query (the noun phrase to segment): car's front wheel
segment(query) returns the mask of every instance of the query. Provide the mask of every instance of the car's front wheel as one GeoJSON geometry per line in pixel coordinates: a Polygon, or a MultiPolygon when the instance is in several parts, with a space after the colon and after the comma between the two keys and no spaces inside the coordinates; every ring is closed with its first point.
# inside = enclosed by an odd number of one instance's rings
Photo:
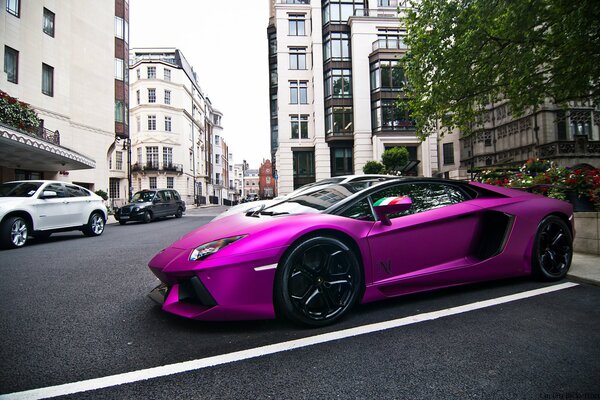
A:
{"type": "Polygon", "coordinates": [[[573,240],[571,232],[566,223],[560,218],[556,216],[547,216],[540,224],[535,238],[532,259],[533,264],[532,266],[534,274],[539,278],[546,281],[552,281],[559,280],[565,277],[570,267],[573,254],[573,240]]]}
{"type": "Polygon", "coordinates": [[[278,267],[275,286],[275,303],[279,312],[294,322],[310,326],[324,326],[337,320],[347,313],[356,302],[360,294],[362,286],[362,276],[358,259],[352,250],[344,243],[336,238],[319,236],[308,239],[293,248],[278,267]]]}
{"type": "Polygon", "coordinates": [[[100,212],[93,212],[90,216],[88,222],[84,228],[83,233],[87,236],[98,236],[102,234],[104,230],[105,224],[105,220],[100,212]]]}
{"type": "Polygon", "coordinates": [[[152,215],[149,211],[145,211],[143,215],[142,221],[145,223],[148,223],[152,221],[152,215]]]}
{"type": "Polygon", "coordinates": [[[178,208],[175,214],[176,219],[177,218],[181,218],[183,214],[183,212],[182,208],[178,208]]]}
{"type": "Polygon", "coordinates": [[[25,219],[19,216],[10,217],[5,220],[0,227],[0,245],[4,248],[18,248],[24,246],[28,238],[29,228],[25,219]]]}

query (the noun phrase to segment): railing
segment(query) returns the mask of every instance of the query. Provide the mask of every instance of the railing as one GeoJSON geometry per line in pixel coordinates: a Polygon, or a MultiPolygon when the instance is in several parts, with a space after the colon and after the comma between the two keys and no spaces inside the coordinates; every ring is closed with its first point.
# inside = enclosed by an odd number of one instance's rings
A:
{"type": "Polygon", "coordinates": [[[539,146],[539,154],[541,158],[545,158],[555,156],[569,155],[588,156],[596,156],[600,155],[600,141],[589,141],[587,137],[584,136],[580,138],[578,137],[571,141],[557,141],[545,144],[539,146]]]}
{"type": "Polygon", "coordinates": [[[310,4],[310,0],[280,0],[280,3],[285,4],[310,4]]]}
{"type": "Polygon", "coordinates": [[[372,46],[372,50],[374,51],[382,49],[393,50],[405,50],[409,47],[404,43],[404,39],[401,37],[396,38],[392,37],[388,37],[386,38],[379,39],[373,42],[372,46]]]}
{"type": "Polygon", "coordinates": [[[14,130],[25,133],[28,135],[36,137],[45,141],[56,145],[60,145],[60,134],[58,130],[52,131],[43,127],[43,122],[37,129],[29,130],[21,129],[18,127],[3,123],[1,125],[14,130]]]}
{"type": "Polygon", "coordinates": [[[148,163],[142,164],[136,163],[132,164],[131,168],[132,172],[149,171],[175,172],[179,174],[183,173],[183,164],[174,164],[172,163],[162,164],[150,162],[146,162],[148,163]]]}
{"type": "Polygon", "coordinates": [[[370,9],[358,8],[354,10],[354,16],[363,17],[371,17],[392,18],[398,18],[398,13],[396,8],[375,9],[370,9]]]}

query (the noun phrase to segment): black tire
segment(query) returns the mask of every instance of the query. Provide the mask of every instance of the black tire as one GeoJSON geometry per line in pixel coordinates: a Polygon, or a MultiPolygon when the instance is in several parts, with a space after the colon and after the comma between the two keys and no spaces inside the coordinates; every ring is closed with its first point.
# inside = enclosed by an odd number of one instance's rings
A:
{"type": "Polygon", "coordinates": [[[0,227],[0,246],[3,248],[10,249],[19,248],[24,246],[29,236],[29,231],[30,229],[27,221],[23,218],[19,216],[13,216],[15,217],[10,217],[5,220],[0,227]]]}
{"type": "Polygon", "coordinates": [[[175,214],[176,219],[177,218],[181,218],[183,214],[183,210],[180,208],[178,208],[175,214]]]}
{"type": "Polygon", "coordinates": [[[324,326],[330,324],[339,319],[348,312],[357,301],[362,289],[362,278],[361,267],[355,254],[346,244],[336,238],[319,236],[310,238],[294,247],[281,262],[276,273],[274,294],[275,304],[278,312],[293,322],[308,326],[324,326]]]}
{"type": "Polygon", "coordinates": [[[150,223],[152,220],[152,213],[151,215],[150,211],[145,211],[143,215],[143,217],[142,221],[145,223],[150,223]]]}
{"type": "Polygon", "coordinates": [[[128,221],[120,220],[119,221],[120,226],[121,225],[125,225],[127,222],[128,221]]]}
{"type": "Polygon", "coordinates": [[[571,231],[565,222],[560,218],[556,216],[548,216],[539,224],[534,243],[532,258],[532,271],[537,278],[544,281],[556,281],[564,278],[568,272],[571,264],[573,253],[573,240],[571,231]]]}
{"type": "Polygon", "coordinates": [[[103,233],[105,226],[105,222],[104,217],[101,213],[96,211],[91,214],[88,220],[88,223],[84,226],[83,231],[84,235],[91,237],[95,236],[99,236],[103,233]]]}

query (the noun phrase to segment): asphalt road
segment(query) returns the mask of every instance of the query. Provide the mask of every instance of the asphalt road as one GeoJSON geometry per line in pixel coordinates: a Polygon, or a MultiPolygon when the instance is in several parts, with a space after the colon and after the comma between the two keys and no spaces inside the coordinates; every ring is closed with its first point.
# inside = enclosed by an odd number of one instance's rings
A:
{"type": "MultiPolygon", "coordinates": [[[[209,221],[216,210],[205,209],[190,211],[183,219],[170,219],[147,224],[109,225],[101,238],[87,238],[78,232],[53,235],[47,242],[33,242],[22,249],[0,252],[0,395],[109,376],[235,352],[445,309],[555,285],[520,279],[475,285],[410,296],[357,307],[350,316],[334,326],[320,329],[301,329],[283,320],[216,323],[190,321],[164,313],[145,296],[158,282],[145,266],[152,256],[185,233],[209,221]]],[[[190,398],[207,399],[238,398],[312,399],[316,398],[507,399],[520,398],[543,399],[600,399],[600,287],[580,286],[432,320],[187,372],[70,395],[64,398],[117,399],[125,398],[144,399],[190,398]]]]}

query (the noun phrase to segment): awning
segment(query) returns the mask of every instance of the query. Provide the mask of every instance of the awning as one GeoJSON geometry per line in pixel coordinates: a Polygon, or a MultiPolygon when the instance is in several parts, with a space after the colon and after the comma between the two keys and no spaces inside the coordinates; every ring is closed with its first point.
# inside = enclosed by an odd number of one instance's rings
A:
{"type": "Polygon", "coordinates": [[[3,125],[0,128],[0,166],[16,169],[20,169],[40,171],[60,171],[84,169],[92,169],[96,167],[96,161],[76,152],[38,137],[11,129],[3,125]]]}

